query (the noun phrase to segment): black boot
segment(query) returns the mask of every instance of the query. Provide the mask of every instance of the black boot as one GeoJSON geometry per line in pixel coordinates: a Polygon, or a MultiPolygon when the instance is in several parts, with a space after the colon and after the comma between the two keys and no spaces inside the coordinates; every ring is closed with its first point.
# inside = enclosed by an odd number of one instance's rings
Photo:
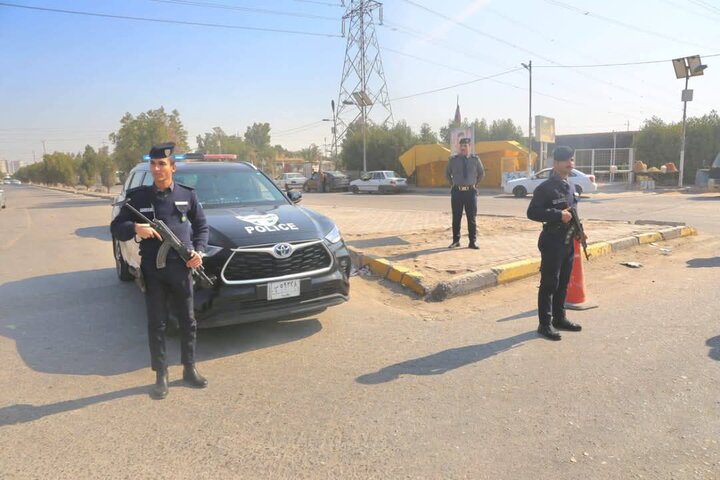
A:
{"type": "Polygon", "coordinates": [[[206,388],[208,384],[207,379],[200,375],[196,368],[194,364],[185,364],[183,372],[183,380],[190,386],[196,388],[206,388]]]}
{"type": "Polygon", "coordinates": [[[561,335],[552,325],[546,324],[541,324],[538,328],[538,333],[542,336],[550,340],[557,341],[561,340],[561,335]]]}
{"type": "Polygon", "coordinates": [[[450,249],[459,248],[460,246],[460,242],[455,240],[447,247],[450,249]]]}
{"type": "Polygon", "coordinates": [[[156,382],[151,391],[151,396],[155,399],[164,399],[168,394],[168,373],[167,369],[163,369],[156,371],[156,382]]]}
{"type": "Polygon", "coordinates": [[[579,324],[572,322],[566,318],[564,318],[559,320],[555,319],[552,320],[552,326],[558,329],[577,332],[582,330],[582,328],[579,324]]]}
{"type": "Polygon", "coordinates": [[[471,241],[468,246],[469,249],[473,249],[478,250],[479,248],[479,247],[475,241],[471,241]]]}

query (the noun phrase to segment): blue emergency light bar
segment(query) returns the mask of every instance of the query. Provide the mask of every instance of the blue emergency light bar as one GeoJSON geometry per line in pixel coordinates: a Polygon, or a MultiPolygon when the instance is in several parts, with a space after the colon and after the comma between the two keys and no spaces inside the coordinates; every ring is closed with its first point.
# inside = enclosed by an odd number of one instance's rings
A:
{"type": "MultiPolygon", "coordinates": [[[[172,156],[175,161],[183,161],[187,158],[185,154],[176,154],[172,156]]],[[[145,154],[142,158],[143,161],[149,162],[151,158],[149,154],[145,154]]]]}

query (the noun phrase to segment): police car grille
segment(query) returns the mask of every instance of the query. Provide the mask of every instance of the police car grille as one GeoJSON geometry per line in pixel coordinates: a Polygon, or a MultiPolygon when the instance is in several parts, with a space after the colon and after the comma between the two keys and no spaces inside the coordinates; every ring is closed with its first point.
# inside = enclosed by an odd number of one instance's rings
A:
{"type": "Polygon", "coordinates": [[[256,252],[247,252],[237,251],[226,266],[224,275],[227,281],[239,281],[280,277],[305,273],[330,267],[331,263],[330,255],[324,246],[319,243],[296,250],[293,255],[285,259],[278,259],[268,253],[256,252]]]}

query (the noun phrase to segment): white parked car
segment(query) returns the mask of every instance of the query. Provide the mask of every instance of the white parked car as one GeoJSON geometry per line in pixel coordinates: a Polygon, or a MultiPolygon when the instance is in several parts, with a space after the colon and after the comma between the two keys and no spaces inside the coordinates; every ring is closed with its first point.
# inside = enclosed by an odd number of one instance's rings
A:
{"type": "Polygon", "coordinates": [[[406,191],[408,187],[406,179],[398,176],[396,172],[392,171],[371,171],[364,174],[360,179],[350,182],[350,191],[356,194],[362,192],[371,192],[386,193],[406,191]]]}
{"type": "Polygon", "coordinates": [[[275,182],[281,190],[293,189],[294,188],[298,189],[302,189],[307,179],[306,177],[299,173],[291,172],[293,173],[284,173],[275,179],[275,182]]]}
{"type": "MultiPolygon", "coordinates": [[[[528,177],[509,180],[504,187],[504,192],[513,194],[517,197],[523,197],[534,192],[535,188],[549,178],[552,168],[545,168],[529,178],[528,177]]],[[[568,178],[569,183],[573,186],[578,195],[585,193],[597,191],[597,186],[594,175],[588,175],[574,168],[568,178]]]]}

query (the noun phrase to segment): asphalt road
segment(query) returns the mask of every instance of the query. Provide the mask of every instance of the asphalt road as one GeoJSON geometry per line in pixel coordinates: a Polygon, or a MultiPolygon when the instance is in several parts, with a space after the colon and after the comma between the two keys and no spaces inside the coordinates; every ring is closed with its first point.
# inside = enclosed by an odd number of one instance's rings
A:
{"type": "MultiPolygon", "coordinates": [[[[351,302],[312,318],[199,331],[199,369],[210,379],[209,389],[198,391],[181,386],[179,365],[171,368],[172,387],[168,399],[154,402],[146,395],[153,378],[148,363],[142,298],[133,285],[116,281],[108,232],[110,209],[106,202],[28,187],[8,191],[8,207],[0,216],[0,478],[136,478],[509,479],[720,479],[720,330],[717,296],[720,285],[720,239],[708,235],[669,244],[673,253],[667,257],[649,245],[586,264],[588,293],[601,307],[571,317],[585,326],[583,333],[565,335],[561,342],[542,341],[535,333],[536,278],[438,304],[421,302],[374,279],[354,277],[351,302]],[[625,269],[619,261],[641,260],[642,269],[625,269]]],[[[716,223],[720,215],[700,201],[685,200],[689,215],[716,223]]],[[[487,199],[489,203],[522,207],[523,200],[487,199]]],[[[657,215],[681,215],[684,207],[654,210],[657,215]]],[[[409,211],[418,196],[398,197],[409,211]]],[[[386,197],[360,197],[351,201],[388,202],[386,197]]],[[[169,358],[179,358],[177,343],[170,341],[169,358]]],[[[606,204],[631,211],[619,198],[606,204]]]]}
{"type": "MultiPolygon", "coordinates": [[[[580,213],[585,218],[604,220],[656,220],[678,222],[683,222],[698,228],[702,231],[720,236],[720,193],[698,194],[672,192],[666,193],[645,193],[637,191],[630,191],[621,193],[607,194],[589,194],[582,197],[580,203],[580,213]]],[[[450,202],[449,195],[428,194],[416,194],[412,193],[393,195],[337,193],[306,193],[302,203],[310,207],[314,205],[325,205],[352,206],[362,208],[380,209],[436,211],[450,211],[450,202]]],[[[510,195],[493,195],[482,193],[478,199],[478,213],[524,216],[531,197],[517,198],[510,195]]]]}

